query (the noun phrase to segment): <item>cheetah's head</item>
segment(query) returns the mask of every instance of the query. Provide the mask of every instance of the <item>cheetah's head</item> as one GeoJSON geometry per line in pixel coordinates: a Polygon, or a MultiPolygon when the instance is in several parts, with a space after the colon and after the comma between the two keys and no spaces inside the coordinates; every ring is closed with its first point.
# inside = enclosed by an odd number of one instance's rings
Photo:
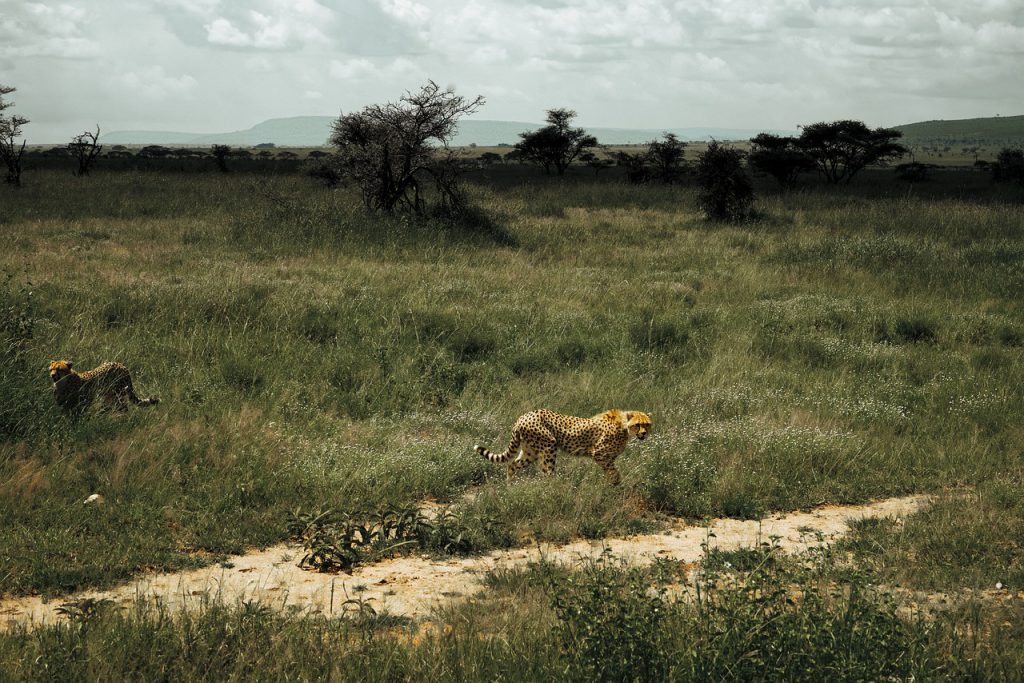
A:
{"type": "Polygon", "coordinates": [[[626,428],[630,434],[639,440],[644,440],[652,425],[651,418],[645,413],[638,411],[629,411],[625,413],[626,421],[626,428]]]}
{"type": "Polygon", "coordinates": [[[51,362],[49,368],[50,376],[54,384],[72,373],[72,362],[65,360],[61,360],[51,362]]]}

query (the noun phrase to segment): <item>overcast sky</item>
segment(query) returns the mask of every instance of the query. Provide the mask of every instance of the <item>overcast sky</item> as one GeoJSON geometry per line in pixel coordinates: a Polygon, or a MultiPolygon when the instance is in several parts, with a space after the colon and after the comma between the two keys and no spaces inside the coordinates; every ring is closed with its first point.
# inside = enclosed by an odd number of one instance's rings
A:
{"type": "Polygon", "coordinates": [[[152,129],[206,133],[243,129],[269,118],[300,115],[332,115],[391,100],[431,79],[466,96],[484,95],[488,103],[474,118],[541,122],[546,108],[576,108],[581,125],[641,128],[708,126],[788,129],[814,121],[856,117],[875,127],[924,120],[1024,114],[1024,0],[936,0],[893,2],[866,0],[157,0],[82,0],[61,3],[0,0],[0,83],[16,87],[13,111],[32,120],[23,130],[29,142],[59,142],[99,123],[103,130],[152,129]]]}

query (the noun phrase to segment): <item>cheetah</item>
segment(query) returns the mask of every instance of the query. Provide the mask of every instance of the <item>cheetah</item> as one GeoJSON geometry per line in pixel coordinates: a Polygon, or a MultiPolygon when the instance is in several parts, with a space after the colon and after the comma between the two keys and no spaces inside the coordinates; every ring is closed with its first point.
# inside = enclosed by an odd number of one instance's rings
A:
{"type": "Polygon", "coordinates": [[[122,363],[106,362],[92,370],[80,373],[73,370],[71,362],[64,360],[50,362],[50,376],[53,382],[54,397],[59,406],[67,412],[79,412],[87,408],[98,394],[101,398],[105,407],[114,406],[121,410],[127,409],[128,401],[140,406],[156,405],[160,400],[156,397],[141,399],[135,394],[129,370],[122,363]]]}
{"type": "Polygon", "coordinates": [[[507,474],[509,479],[539,457],[540,469],[546,474],[554,474],[556,449],[574,456],[591,457],[603,469],[610,484],[618,485],[621,479],[613,461],[622,454],[631,435],[640,440],[645,438],[652,425],[650,417],[643,412],[612,409],[589,418],[563,415],[547,409],[539,409],[523,415],[513,424],[511,442],[503,453],[494,453],[479,445],[474,446],[476,452],[495,463],[508,463],[507,474]]]}

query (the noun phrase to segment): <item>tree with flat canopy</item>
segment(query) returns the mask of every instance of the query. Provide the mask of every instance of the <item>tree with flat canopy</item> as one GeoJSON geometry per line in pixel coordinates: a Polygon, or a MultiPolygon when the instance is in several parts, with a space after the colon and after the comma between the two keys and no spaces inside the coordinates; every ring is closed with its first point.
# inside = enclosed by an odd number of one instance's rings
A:
{"type": "Polygon", "coordinates": [[[515,145],[522,158],[541,165],[548,175],[554,169],[558,175],[563,175],[565,171],[574,160],[587,150],[598,147],[598,139],[581,128],[572,128],[570,122],[578,115],[575,111],[563,108],[548,110],[546,118],[548,125],[534,131],[520,133],[521,141],[515,145]]]}
{"type": "Polygon", "coordinates": [[[797,146],[806,153],[829,184],[837,184],[844,181],[848,183],[859,172],[869,164],[885,165],[888,161],[900,158],[908,152],[906,147],[896,142],[902,136],[902,132],[896,129],[880,128],[871,129],[862,122],[854,120],[841,120],[830,122],[819,122],[802,127],[801,135],[797,139],[797,146]]]}
{"type": "Polygon", "coordinates": [[[816,166],[812,158],[798,143],[797,138],[772,134],[763,132],[750,139],[751,147],[747,161],[752,168],[775,179],[783,189],[792,189],[800,173],[814,170],[816,166]]]}

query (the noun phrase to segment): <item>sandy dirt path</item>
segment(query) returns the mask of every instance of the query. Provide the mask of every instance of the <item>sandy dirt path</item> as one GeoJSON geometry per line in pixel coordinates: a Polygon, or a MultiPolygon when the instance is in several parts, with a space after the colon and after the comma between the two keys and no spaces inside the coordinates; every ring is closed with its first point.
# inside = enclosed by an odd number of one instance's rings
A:
{"type": "Polygon", "coordinates": [[[798,553],[833,541],[848,531],[848,522],[867,517],[905,517],[927,504],[929,498],[923,494],[852,506],[825,506],[811,511],[772,515],[759,522],[728,519],[713,519],[709,526],[688,526],[681,522],[660,533],[499,551],[467,558],[434,559],[420,556],[402,557],[357,567],[352,574],[323,574],[301,570],[295,565],[302,556],[301,548],[282,544],[231,558],[228,563],[185,572],[149,575],[108,591],[88,591],[45,603],[39,596],[0,600],[0,628],[15,623],[45,624],[61,618],[56,610],[63,602],[84,598],[107,598],[120,605],[130,605],[140,598],[160,602],[173,610],[200,606],[211,597],[228,602],[251,600],[281,608],[290,607],[310,613],[339,614],[346,599],[358,596],[379,611],[416,618],[426,617],[435,606],[447,600],[472,595],[482,590],[479,575],[496,567],[521,565],[540,559],[569,564],[596,557],[607,547],[617,557],[641,566],[661,557],[692,563],[702,558],[702,543],[725,550],[751,546],[777,535],[780,548],[789,553],[798,553]]]}

